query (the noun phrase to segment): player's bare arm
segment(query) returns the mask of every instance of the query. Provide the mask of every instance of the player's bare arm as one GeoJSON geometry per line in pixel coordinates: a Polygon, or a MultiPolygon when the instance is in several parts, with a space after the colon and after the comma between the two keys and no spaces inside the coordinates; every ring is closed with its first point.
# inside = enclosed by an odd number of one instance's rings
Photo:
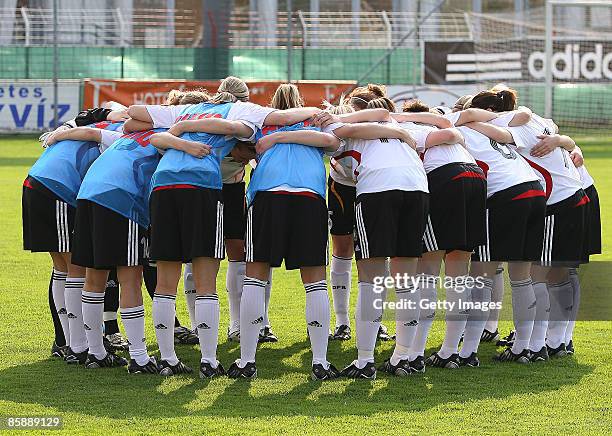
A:
{"type": "Polygon", "coordinates": [[[86,127],[76,127],[71,129],[59,131],[47,139],[46,144],[51,145],[63,140],[75,140],[86,141],[101,142],[102,138],[101,129],[86,127]]]}
{"type": "Polygon", "coordinates": [[[416,148],[416,142],[410,135],[408,131],[397,126],[390,124],[366,123],[357,123],[353,124],[346,124],[334,130],[335,135],[345,139],[360,139],[371,140],[383,138],[393,139],[397,139],[401,140],[409,145],[414,149],[416,148]]]}
{"type": "Polygon", "coordinates": [[[294,108],[283,110],[277,110],[267,115],[264,122],[264,125],[292,125],[308,119],[321,112],[321,109],[314,107],[304,107],[300,108],[294,108]]]}
{"type": "Polygon", "coordinates": [[[460,115],[457,121],[455,122],[455,126],[459,126],[464,125],[468,123],[475,122],[487,122],[497,118],[498,114],[483,109],[475,108],[469,108],[460,112],[460,115]]]}
{"type": "Polygon", "coordinates": [[[558,147],[563,148],[569,152],[572,152],[576,147],[574,140],[570,137],[566,135],[552,134],[554,135],[538,135],[537,138],[541,140],[533,147],[530,154],[535,157],[542,157],[552,152],[558,147]]]}
{"type": "Polygon", "coordinates": [[[129,132],[144,131],[153,129],[153,123],[149,122],[142,121],[131,118],[128,118],[124,124],[123,128],[124,132],[131,133],[129,132]]]}
{"type": "Polygon", "coordinates": [[[173,125],[167,132],[175,136],[179,136],[186,132],[202,132],[211,134],[226,135],[242,138],[248,138],[253,134],[253,130],[242,122],[238,121],[233,121],[220,118],[203,118],[205,119],[193,120],[188,120],[180,121],[173,125]]]}
{"type": "Polygon", "coordinates": [[[525,107],[521,107],[515,114],[509,124],[508,123],[509,127],[515,127],[523,125],[529,122],[532,116],[532,112],[529,108],[525,107]]]}
{"type": "Polygon", "coordinates": [[[504,144],[515,143],[511,133],[507,129],[496,126],[487,123],[477,122],[466,124],[466,127],[468,127],[479,132],[488,137],[499,143],[504,144]]]}
{"type": "Polygon", "coordinates": [[[410,122],[426,124],[434,126],[443,129],[452,127],[452,122],[443,116],[427,112],[418,112],[412,113],[409,112],[405,113],[394,113],[390,115],[398,122],[410,122]]]}
{"type": "Polygon", "coordinates": [[[458,131],[460,130],[453,128],[448,129],[443,129],[431,132],[427,137],[425,144],[425,148],[430,148],[436,146],[443,145],[447,145],[460,144],[465,146],[463,135],[458,131]]]}
{"type": "Polygon", "coordinates": [[[182,139],[166,132],[153,134],[150,138],[150,143],[157,148],[161,150],[165,150],[171,148],[187,153],[195,157],[200,158],[207,156],[210,152],[211,148],[209,145],[182,139]]]}
{"type": "Polygon", "coordinates": [[[391,121],[390,113],[385,108],[375,108],[373,109],[365,109],[357,112],[338,115],[332,114],[326,111],[323,111],[316,115],[313,119],[314,124],[321,127],[326,127],[333,123],[349,123],[372,122],[387,122],[391,121]]]}
{"type": "Polygon", "coordinates": [[[323,149],[326,151],[336,151],[340,145],[340,140],[335,136],[327,133],[307,130],[297,130],[299,131],[278,132],[265,136],[258,140],[256,147],[256,152],[259,154],[263,153],[278,143],[290,143],[306,145],[323,149]]]}
{"type": "Polygon", "coordinates": [[[145,105],[132,105],[127,109],[127,113],[130,118],[141,121],[152,123],[153,121],[148,111],[147,110],[145,105]]]}

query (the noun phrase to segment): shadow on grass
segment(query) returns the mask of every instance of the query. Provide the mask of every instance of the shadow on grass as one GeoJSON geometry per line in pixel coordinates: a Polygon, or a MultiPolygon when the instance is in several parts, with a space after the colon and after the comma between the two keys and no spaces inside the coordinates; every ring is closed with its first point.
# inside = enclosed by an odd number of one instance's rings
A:
{"type": "MultiPolygon", "coordinates": [[[[134,417],[167,418],[193,415],[231,417],[266,417],[300,415],[320,416],[367,415],[381,412],[426,410],[446,403],[461,403],[488,398],[502,398],[514,395],[557,390],[563,386],[576,384],[586,375],[593,371],[593,367],[579,364],[569,357],[544,364],[496,364],[492,362],[493,347],[487,344],[481,346],[482,366],[478,369],[463,368],[456,370],[430,369],[423,375],[399,378],[382,375],[374,382],[343,379],[322,383],[309,380],[311,357],[306,339],[287,345],[280,343],[260,347],[258,364],[259,378],[255,381],[220,379],[205,382],[194,376],[164,378],[153,376],[128,376],[123,369],[86,370],[82,367],[69,367],[61,361],[49,359],[1,370],[0,377],[3,386],[0,392],[0,399],[20,403],[38,404],[54,408],[59,412],[75,412],[99,417],[122,418],[134,417]]],[[[355,357],[354,343],[331,342],[329,355],[333,363],[346,364],[355,357]]],[[[219,348],[219,358],[227,365],[239,356],[239,349],[233,344],[223,343],[219,348]]],[[[190,363],[198,362],[200,354],[196,347],[178,347],[177,352],[183,361],[190,363]]],[[[391,345],[384,344],[385,351],[377,356],[378,363],[387,357],[391,345]]]]}

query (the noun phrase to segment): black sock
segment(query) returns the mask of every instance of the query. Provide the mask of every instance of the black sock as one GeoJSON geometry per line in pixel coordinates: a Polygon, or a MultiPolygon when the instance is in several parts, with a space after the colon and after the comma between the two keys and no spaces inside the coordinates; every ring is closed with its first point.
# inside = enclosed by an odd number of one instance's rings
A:
{"type": "Polygon", "coordinates": [[[119,286],[116,269],[112,269],[109,274],[105,293],[104,306],[104,314],[105,318],[104,325],[104,334],[107,335],[119,333],[119,328],[117,320],[117,312],[119,308],[119,286]]]}
{"type": "Polygon", "coordinates": [[[52,286],[53,280],[51,277],[48,290],[49,307],[51,314],[53,323],[54,331],[55,338],[54,339],[55,343],[59,346],[66,346],[66,339],[65,339],[61,323],[55,305],[53,297],[52,286]]]}
{"type": "MultiPolygon", "coordinates": [[[[153,299],[156,287],[157,281],[157,268],[149,264],[145,264],[143,268],[143,277],[146,289],[151,299],[153,299]]],[[[179,327],[181,326],[180,322],[176,316],[175,318],[175,327],[179,327]]]]}

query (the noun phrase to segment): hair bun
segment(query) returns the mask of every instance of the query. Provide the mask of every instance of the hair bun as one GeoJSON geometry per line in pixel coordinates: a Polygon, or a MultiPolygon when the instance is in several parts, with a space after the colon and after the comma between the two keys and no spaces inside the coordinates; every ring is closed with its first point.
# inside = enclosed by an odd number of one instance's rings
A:
{"type": "Polygon", "coordinates": [[[386,88],[384,85],[372,84],[368,84],[367,89],[374,94],[379,97],[385,97],[386,92],[386,88]]]}

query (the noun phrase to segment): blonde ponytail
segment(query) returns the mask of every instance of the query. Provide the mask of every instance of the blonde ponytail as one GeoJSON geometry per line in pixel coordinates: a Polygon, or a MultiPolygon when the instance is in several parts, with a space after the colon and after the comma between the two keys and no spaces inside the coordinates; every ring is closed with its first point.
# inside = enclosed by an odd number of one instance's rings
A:
{"type": "Polygon", "coordinates": [[[249,97],[249,91],[248,87],[244,81],[234,76],[229,76],[223,80],[219,87],[217,92],[209,102],[213,104],[219,104],[240,101],[248,101],[249,97]]]}

